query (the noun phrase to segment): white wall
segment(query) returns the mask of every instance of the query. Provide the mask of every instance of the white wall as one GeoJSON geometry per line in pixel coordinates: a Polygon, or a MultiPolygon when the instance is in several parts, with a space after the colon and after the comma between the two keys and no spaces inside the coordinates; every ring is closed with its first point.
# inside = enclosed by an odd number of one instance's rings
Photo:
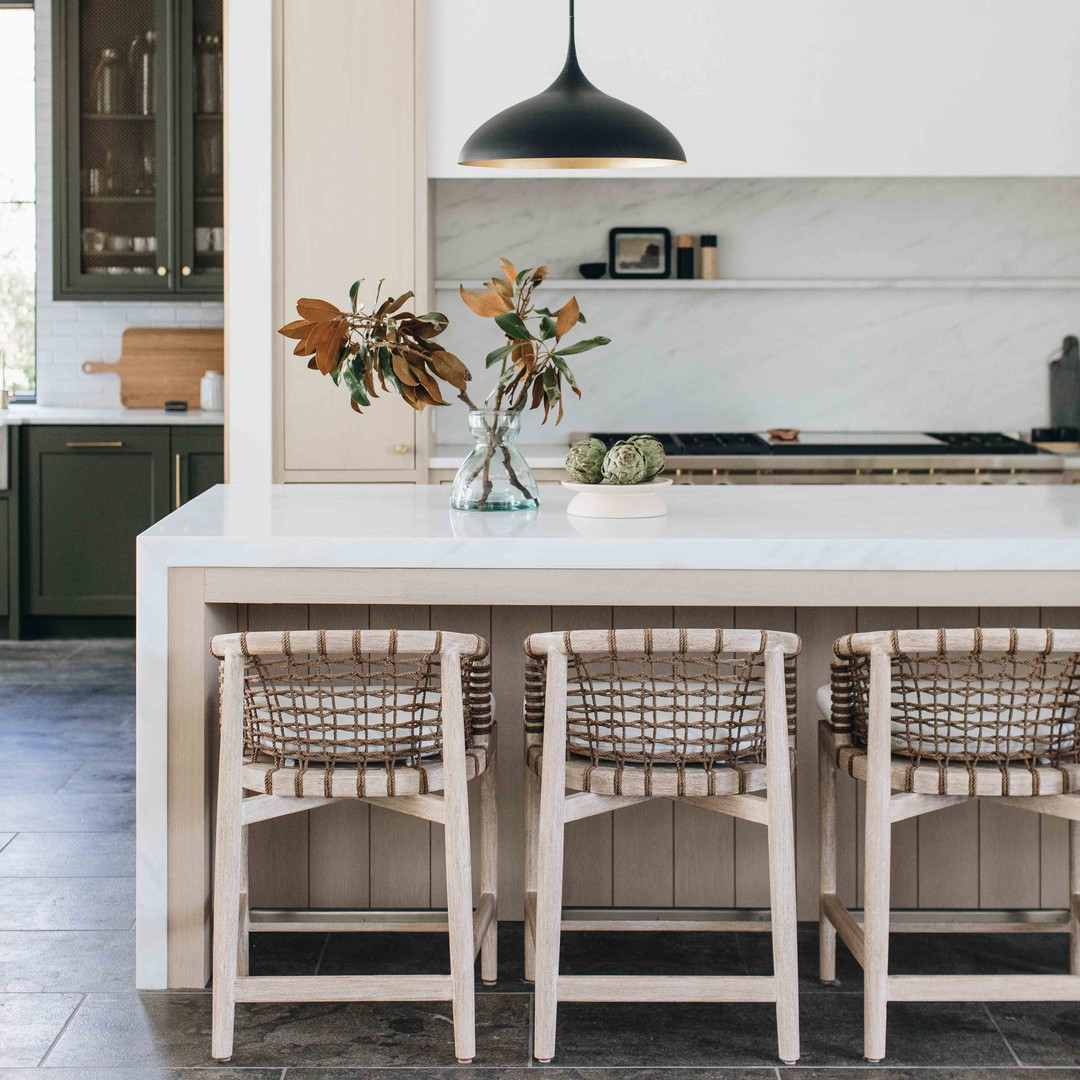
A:
{"type": "MultiPolygon", "coordinates": [[[[659,170],[666,176],[1055,176],[1080,174],[1080,5],[1073,0],[812,0],[682,0],[660,5],[651,0],[578,0],[578,51],[586,73],[601,89],[651,112],[679,137],[688,155],[688,166],[659,170]]],[[[431,0],[430,174],[439,177],[506,173],[459,167],[456,154],[469,134],[493,113],[543,89],[559,70],[566,48],[565,0],[536,5],[495,0],[431,0]]]]}
{"type": "Polygon", "coordinates": [[[122,331],[129,326],[222,326],[222,305],[217,302],[125,302],[53,301],[52,98],[51,12],[49,3],[36,4],[37,212],[37,381],[39,404],[86,407],[110,407],[119,405],[119,378],[108,373],[88,375],[80,371],[83,361],[113,361],[119,357],[122,331]]]}
{"type": "MultiPolygon", "coordinates": [[[[756,430],[776,426],[848,430],[1024,429],[1047,422],[1047,357],[1066,334],[1080,332],[1080,290],[1013,290],[679,292],[579,291],[590,333],[608,335],[614,344],[572,359],[585,397],[570,401],[561,429],[527,418],[524,440],[564,442],[570,430],[756,430]]],[[[577,277],[577,263],[604,259],[611,226],[666,225],[674,232],[718,233],[722,276],[738,278],[1080,278],[1080,180],[708,180],[439,180],[436,187],[436,277],[474,286],[497,269],[500,254],[523,266],[547,263],[555,277],[577,277]]],[[[483,356],[500,341],[493,324],[471,314],[452,290],[440,290],[436,303],[452,320],[443,342],[470,366],[484,394],[483,356]]],[[[449,407],[435,411],[437,443],[461,443],[465,427],[462,410],[449,407]]],[[[548,301],[560,305],[570,290],[559,290],[548,301]]]]}

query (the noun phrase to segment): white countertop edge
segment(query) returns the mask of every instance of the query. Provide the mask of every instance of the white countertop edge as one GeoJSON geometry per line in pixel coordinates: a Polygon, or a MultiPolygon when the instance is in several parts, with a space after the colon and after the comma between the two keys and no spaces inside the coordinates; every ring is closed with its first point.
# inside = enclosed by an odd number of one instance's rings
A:
{"type": "Polygon", "coordinates": [[[224,424],[225,414],[221,411],[188,410],[184,412],[168,412],[162,409],[132,409],[121,407],[69,407],[32,404],[12,404],[5,410],[0,410],[0,426],[44,425],[145,426],[161,425],[174,426],[192,425],[219,426],[224,424]]]}

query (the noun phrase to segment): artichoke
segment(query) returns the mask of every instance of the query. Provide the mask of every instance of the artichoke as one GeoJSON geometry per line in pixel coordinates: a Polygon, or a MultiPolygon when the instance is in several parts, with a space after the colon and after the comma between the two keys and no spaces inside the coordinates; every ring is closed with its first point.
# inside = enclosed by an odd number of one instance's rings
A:
{"type": "Polygon", "coordinates": [[[665,452],[661,443],[651,435],[640,434],[631,437],[627,442],[637,447],[644,457],[646,465],[646,480],[650,481],[662,472],[665,462],[665,452]]]}
{"type": "Polygon", "coordinates": [[[565,460],[565,467],[574,481],[591,484],[599,483],[602,476],[601,470],[606,450],[605,444],[597,438],[587,438],[572,445],[565,460]]]}
{"type": "Polygon", "coordinates": [[[603,459],[602,470],[603,476],[609,483],[621,485],[642,483],[646,480],[647,474],[646,459],[641,449],[629,442],[619,442],[609,449],[603,459]]]}

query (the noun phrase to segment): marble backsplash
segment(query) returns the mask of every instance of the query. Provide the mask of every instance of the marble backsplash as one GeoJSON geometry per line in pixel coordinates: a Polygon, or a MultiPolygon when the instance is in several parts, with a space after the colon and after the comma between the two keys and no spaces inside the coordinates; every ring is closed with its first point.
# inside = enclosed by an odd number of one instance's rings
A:
{"type": "MultiPolygon", "coordinates": [[[[555,443],[580,429],[758,429],[775,426],[844,430],[1025,429],[1047,421],[1047,359],[1066,333],[1080,333],[1080,290],[920,290],[618,291],[614,289],[579,293],[592,332],[612,337],[613,345],[576,357],[573,365],[585,397],[571,402],[560,430],[528,420],[523,440],[555,443]]],[[[718,233],[722,276],[741,278],[1080,278],[1080,180],[486,180],[439,180],[435,185],[436,278],[475,284],[494,269],[501,254],[522,265],[548,264],[555,278],[577,277],[578,262],[604,260],[609,227],[666,225],[674,232],[718,233]]],[[[494,325],[471,315],[452,291],[439,291],[436,305],[452,317],[443,341],[472,367],[478,385],[486,387],[481,358],[499,342],[494,325]]],[[[461,442],[465,423],[457,408],[435,415],[437,442],[461,442]]]]}

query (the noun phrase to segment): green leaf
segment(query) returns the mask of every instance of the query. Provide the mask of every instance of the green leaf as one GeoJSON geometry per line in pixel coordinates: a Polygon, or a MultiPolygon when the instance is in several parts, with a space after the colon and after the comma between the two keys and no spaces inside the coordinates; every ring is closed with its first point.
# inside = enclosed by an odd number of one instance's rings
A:
{"type": "Polygon", "coordinates": [[[550,367],[543,372],[543,377],[545,393],[550,403],[554,403],[559,400],[561,394],[556,373],[550,367]]]}
{"type": "Polygon", "coordinates": [[[362,406],[369,406],[371,403],[363,383],[363,367],[358,363],[359,357],[350,360],[341,367],[342,376],[353,400],[362,406]]]}
{"type": "Polygon", "coordinates": [[[516,347],[513,345],[505,345],[494,350],[487,355],[485,364],[486,368],[490,368],[496,364],[501,363],[511,352],[516,347]]]}
{"type": "Polygon", "coordinates": [[[563,348],[552,354],[554,356],[563,356],[579,354],[610,343],[610,339],[601,336],[583,340],[572,345],[563,348]]]}
{"type": "Polygon", "coordinates": [[[379,368],[385,382],[398,394],[402,394],[402,384],[394,372],[392,364],[392,356],[389,349],[384,346],[380,346],[377,352],[379,368]]]}
{"type": "Polygon", "coordinates": [[[540,332],[541,340],[548,340],[556,335],[556,324],[550,317],[545,316],[541,319],[540,328],[540,332]]]}
{"type": "Polygon", "coordinates": [[[532,274],[533,270],[531,268],[520,271],[517,275],[514,281],[514,286],[515,292],[519,290],[532,274]]]}
{"type": "Polygon", "coordinates": [[[357,312],[357,304],[358,292],[363,280],[364,279],[359,279],[353,283],[349,290],[349,295],[351,307],[354,314],[357,312]]]}
{"type": "Polygon", "coordinates": [[[532,341],[532,335],[520,317],[515,312],[508,312],[493,317],[496,323],[508,337],[522,341],[532,341]]]}
{"type": "Polygon", "coordinates": [[[552,360],[556,367],[567,380],[571,386],[577,386],[576,382],[566,362],[557,355],[552,354],[552,360]]]}

